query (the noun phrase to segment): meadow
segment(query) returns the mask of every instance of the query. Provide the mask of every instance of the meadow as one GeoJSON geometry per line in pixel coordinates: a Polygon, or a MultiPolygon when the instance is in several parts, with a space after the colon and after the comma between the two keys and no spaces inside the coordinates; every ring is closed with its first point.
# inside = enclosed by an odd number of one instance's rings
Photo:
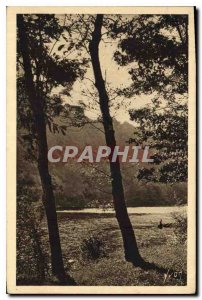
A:
{"type": "MultiPolygon", "coordinates": [[[[77,211],[64,211],[58,212],[58,220],[64,265],[67,273],[73,277],[77,285],[82,286],[139,286],[186,285],[186,276],[187,272],[186,221],[183,226],[182,218],[177,223],[175,216],[186,215],[186,207],[154,207],[150,208],[146,207],[140,208],[129,208],[129,214],[135,233],[140,253],[143,259],[147,262],[154,264],[155,268],[145,268],[135,267],[130,263],[125,261],[121,235],[114,213],[108,210],[106,211],[94,209],[77,211]],[[161,219],[164,224],[169,224],[169,226],[161,229],[158,226],[161,219]],[[97,252],[91,251],[94,246],[97,252]],[[86,246],[86,240],[90,250],[86,246]]],[[[17,273],[17,285],[59,285],[58,280],[51,274],[50,251],[48,237],[47,225],[44,217],[39,225],[40,233],[35,230],[33,235],[33,225],[28,218],[27,223],[18,229],[17,273]],[[35,242],[36,240],[40,241],[40,248],[35,242]]]]}
{"type": "MultiPolygon", "coordinates": [[[[105,286],[118,285],[138,286],[157,285],[186,285],[186,244],[179,241],[175,233],[174,219],[171,208],[166,214],[165,210],[158,212],[158,209],[151,212],[143,213],[130,214],[130,218],[134,228],[140,252],[143,258],[147,261],[165,269],[165,273],[154,269],[145,270],[134,266],[124,260],[124,256],[121,236],[116,219],[113,213],[106,213],[58,212],[58,218],[64,262],[66,269],[75,280],[78,285],[88,285],[92,286],[101,285],[105,286]],[[102,243],[104,255],[97,259],[85,258],[82,248],[83,239],[88,239],[92,236],[98,238],[102,243]],[[167,228],[159,229],[158,226],[160,218],[165,223],[169,223],[174,225],[167,228]],[[173,275],[171,270],[176,271],[173,275]]],[[[44,222],[44,231],[46,230],[46,226],[44,222]]]]}

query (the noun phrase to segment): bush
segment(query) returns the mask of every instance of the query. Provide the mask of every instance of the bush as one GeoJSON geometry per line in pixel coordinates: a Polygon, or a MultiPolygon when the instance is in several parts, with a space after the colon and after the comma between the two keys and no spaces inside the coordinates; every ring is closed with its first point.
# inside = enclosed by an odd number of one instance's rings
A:
{"type": "Polygon", "coordinates": [[[102,237],[97,235],[93,235],[89,237],[84,239],[81,244],[81,249],[82,257],[85,259],[96,260],[102,257],[105,257],[106,255],[104,248],[105,244],[102,237]]]}
{"type": "Polygon", "coordinates": [[[40,284],[45,280],[45,278],[48,274],[48,261],[47,257],[43,248],[42,239],[44,233],[42,229],[38,220],[36,220],[35,208],[32,203],[28,202],[23,197],[18,197],[17,200],[17,284],[37,283],[40,284]]]}
{"type": "Polygon", "coordinates": [[[25,176],[21,173],[18,174],[17,195],[17,229],[16,233],[17,253],[17,284],[29,284],[31,283],[36,284],[41,284],[45,279],[48,274],[48,262],[46,254],[42,242],[44,231],[41,227],[41,222],[44,215],[44,211],[42,203],[43,202],[38,200],[39,194],[33,180],[25,176]]]}
{"type": "Polygon", "coordinates": [[[185,243],[187,240],[187,214],[173,213],[172,216],[174,219],[175,220],[174,225],[174,232],[178,241],[181,243],[185,243]]]}

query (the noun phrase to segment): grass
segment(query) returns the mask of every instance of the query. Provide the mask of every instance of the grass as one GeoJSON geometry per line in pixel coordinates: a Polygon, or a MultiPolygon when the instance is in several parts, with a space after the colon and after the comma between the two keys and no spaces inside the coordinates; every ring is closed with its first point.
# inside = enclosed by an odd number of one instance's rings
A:
{"type": "MultiPolygon", "coordinates": [[[[138,286],[159,285],[186,285],[186,244],[181,244],[175,239],[174,228],[163,228],[161,231],[157,226],[161,217],[166,224],[174,221],[171,214],[137,214],[129,215],[134,228],[140,253],[145,260],[155,264],[168,270],[174,270],[177,272],[183,272],[184,277],[181,280],[176,272],[175,276],[168,276],[165,282],[166,273],[162,274],[155,270],[144,270],[140,268],[135,268],[132,264],[125,261],[121,236],[116,219],[112,214],[62,213],[58,213],[58,218],[64,263],[68,273],[74,278],[78,285],[88,285],[92,286],[101,285],[105,286],[118,285],[138,286]],[[101,237],[104,242],[107,257],[103,257],[95,261],[88,260],[84,260],[81,254],[81,244],[83,240],[94,234],[101,237]]],[[[47,249],[49,243],[45,234],[44,241],[47,249]]],[[[44,222],[44,231],[47,225],[44,222]]]]}

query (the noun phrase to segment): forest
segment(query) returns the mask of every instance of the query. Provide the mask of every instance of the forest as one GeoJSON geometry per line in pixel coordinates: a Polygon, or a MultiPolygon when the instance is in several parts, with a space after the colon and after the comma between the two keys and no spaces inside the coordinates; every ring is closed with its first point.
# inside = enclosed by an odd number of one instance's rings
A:
{"type": "Polygon", "coordinates": [[[186,285],[187,178],[188,158],[188,15],[149,15],[31,14],[17,14],[17,21],[17,169],[17,285],[186,285]],[[79,163],[73,160],[62,163],[51,163],[48,159],[48,151],[56,145],[73,146],[82,149],[89,145],[95,148],[102,146],[114,149],[131,145],[150,150],[150,162],[141,161],[121,163],[120,159],[106,159],[98,163],[85,161],[79,163]],[[168,270],[173,274],[178,274],[176,278],[172,276],[166,277],[168,270]],[[88,214],[84,209],[93,209],[88,214]]]}

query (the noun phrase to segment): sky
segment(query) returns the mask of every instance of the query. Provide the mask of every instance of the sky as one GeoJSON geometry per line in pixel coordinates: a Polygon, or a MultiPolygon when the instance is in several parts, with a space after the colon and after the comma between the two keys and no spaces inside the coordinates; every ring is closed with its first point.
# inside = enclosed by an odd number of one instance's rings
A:
{"type": "MultiPolygon", "coordinates": [[[[99,55],[103,77],[106,82],[106,87],[109,87],[113,89],[129,87],[132,83],[131,77],[128,72],[131,67],[138,67],[136,61],[126,66],[120,66],[114,61],[113,56],[114,52],[117,50],[118,44],[117,40],[113,40],[109,38],[107,39],[101,40],[99,47],[99,55]]],[[[91,119],[97,119],[101,114],[99,108],[97,90],[93,84],[94,80],[93,72],[91,64],[90,65],[83,80],[78,80],[74,83],[73,88],[70,92],[71,96],[62,96],[64,102],[74,105],[79,105],[81,101],[86,105],[85,112],[84,110],[86,116],[91,119]]],[[[129,98],[120,97],[113,99],[114,95],[108,94],[112,105],[111,106],[110,111],[112,117],[117,119],[120,123],[127,122],[133,125],[137,125],[132,120],[131,122],[128,110],[132,109],[138,109],[147,106],[148,104],[152,104],[152,100],[155,95],[153,94],[149,95],[143,94],[129,98]]],[[[63,38],[60,38],[56,44],[54,50],[55,54],[60,54],[57,50],[60,45],[64,44],[63,38]]],[[[65,15],[57,15],[62,25],[65,19],[65,15]]],[[[162,34],[172,37],[170,31],[163,30],[162,34]]],[[[57,93],[61,91],[61,86],[52,92],[57,93]]],[[[176,39],[178,34],[177,31],[172,33],[176,39]]],[[[134,17],[134,15],[125,15],[128,18],[134,17]]],[[[75,58],[74,53],[68,57],[70,58],[75,58]]],[[[72,35],[74,39],[74,33],[72,35]]]]}
{"type": "MultiPolygon", "coordinates": [[[[99,51],[100,49],[100,59],[103,76],[110,85],[114,88],[130,86],[132,81],[128,72],[129,68],[119,66],[113,59],[113,54],[117,46],[113,44],[105,44],[101,41],[99,51]]],[[[121,103],[120,108],[111,107],[111,113],[118,121],[122,123],[126,121],[134,125],[134,121],[130,121],[128,110],[132,108],[137,108],[144,107],[146,104],[151,103],[151,96],[145,95],[140,96],[136,96],[131,99],[127,99],[122,97],[118,99],[116,98],[113,102],[119,102],[120,104],[122,100],[124,100],[122,105],[121,103]]],[[[87,78],[82,81],[77,81],[74,85],[73,89],[71,92],[71,99],[65,99],[70,103],[78,103],[79,100],[81,100],[85,103],[89,103],[89,98],[82,96],[81,91],[83,89],[89,89],[89,90],[93,88],[92,84],[87,78]]],[[[96,119],[100,114],[99,106],[95,102],[95,110],[89,109],[91,110],[85,112],[86,116],[92,119],[96,119]]],[[[93,75],[92,68],[89,68],[84,77],[94,80],[93,75]]]]}
{"type": "MultiPolygon", "coordinates": [[[[131,78],[128,72],[131,66],[132,65],[121,67],[114,61],[113,56],[114,53],[117,49],[117,41],[112,40],[111,42],[106,43],[103,41],[100,42],[99,51],[100,60],[103,77],[112,89],[130,86],[132,82],[131,78]]],[[[92,119],[97,119],[100,115],[100,111],[99,106],[93,99],[91,95],[92,92],[97,92],[91,81],[94,81],[94,78],[91,64],[87,71],[83,80],[78,80],[74,83],[73,88],[70,93],[72,97],[64,96],[63,97],[64,102],[75,105],[79,104],[80,101],[87,105],[90,103],[90,108],[85,109],[85,115],[92,119]],[[83,91],[88,95],[83,95],[82,91],[83,91]]],[[[139,95],[141,96],[136,96],[130,99],[125,99],[122,97],[112,100],[111,115],[119,121],[120,123],[127,122],[134,125],[134,121],[130,121],[128,110],[131,109],[137,109],[143,107],[151,102],[152,95],[139,95]],[[120,104],[118,109],[117,104],[120,104]]],[[[59,46],[65,41],[59,40],[55,47],[56,51],[59,46]]],[[[57,88],[54,92],[58,92],[61,88],[57,88]]],[[[65,17],[61,16],[61,20],[65,17]]],[[[133,67],[134,65],[137,63],[133,63],[133,67]]]]}

